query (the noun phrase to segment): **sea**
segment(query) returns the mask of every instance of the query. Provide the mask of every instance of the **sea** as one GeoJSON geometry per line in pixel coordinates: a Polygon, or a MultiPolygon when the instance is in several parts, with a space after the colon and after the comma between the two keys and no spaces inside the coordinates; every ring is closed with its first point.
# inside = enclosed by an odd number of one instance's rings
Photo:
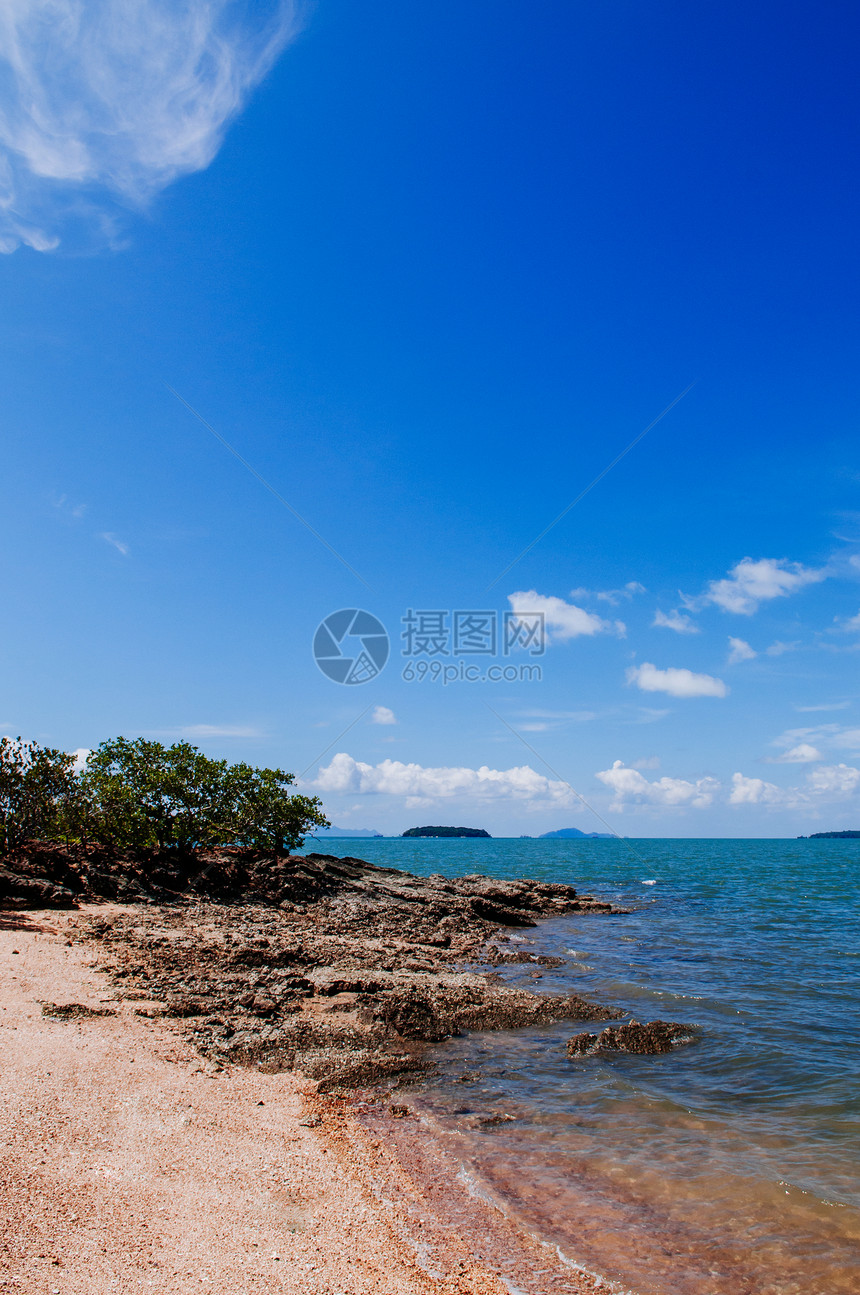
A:
{"type": "Polygon", "coordinates": [[[445,1134],[470,1182],[563,1257],[605,1278],[609,1288],[645,1295],[858,1295],[860,1277],[860,840],[327,839],[317,849],[422,874],[528,877],[568,884],[629,911],[610,915],[570,915],[510,933],[516,949],[564,958],[557,969],[528,963],[500,968],[504,981],[545,993],[574,993],[625,1012],[625,1019],[674,1021],[696,1027],[696,1040],[657,1057],[606,1053],[568,1059],[565,1042],[577,1032],[603,1028],[571,1022],[525,1030],[469,1033],[434,1047],[431,1075],[412,1086],[407,1099],[424,1119],[445,1134]]]}

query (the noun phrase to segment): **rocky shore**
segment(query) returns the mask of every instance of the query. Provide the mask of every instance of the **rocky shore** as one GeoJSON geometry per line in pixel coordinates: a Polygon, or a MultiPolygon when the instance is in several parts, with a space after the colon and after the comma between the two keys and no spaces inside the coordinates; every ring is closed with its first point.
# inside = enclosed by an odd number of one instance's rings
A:
{"type": "Polygon", "coordinates": [[[116,900],[94,916],[69,917],[66,928],[71,939],[97,945],[100,968],[113,977],[119,996],[134,1003],[138,1014],[166,1019],[195,1045],[214,1069],[230,1062],[269,1071],[296,1070],[316,1082],[320,1092],[356,1087],[426,1067],[427,1045],[468,1029],[511,1028],[560,1020],[603,1021],[621,1014],[574,996],[548,996],[506,986],[493,968],[508,962],[545,963],[510,935],[552,915],[610,913],[611,906],[577,894],[573,886],[482,877],[418,877],[358,860],[317,854],[276,857],[249,850],[222,850],[185,856],[127,856],[106,849],[44,845],[8,861],[0,876],[0,901],[7,907],[73,907],[96,900],[116,900]]]}

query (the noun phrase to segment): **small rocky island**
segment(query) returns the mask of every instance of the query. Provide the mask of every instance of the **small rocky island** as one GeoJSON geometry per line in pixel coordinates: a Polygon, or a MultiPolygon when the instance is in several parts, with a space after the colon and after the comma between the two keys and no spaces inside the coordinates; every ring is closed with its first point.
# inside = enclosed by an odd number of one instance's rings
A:
{"type": "Polygon", "coordinates": [[[485,838],[489,839],[491,834],[483,829],[443,826],[425,826],[408,829],[402,833],[402,837],[409,838],[485,838]]]}

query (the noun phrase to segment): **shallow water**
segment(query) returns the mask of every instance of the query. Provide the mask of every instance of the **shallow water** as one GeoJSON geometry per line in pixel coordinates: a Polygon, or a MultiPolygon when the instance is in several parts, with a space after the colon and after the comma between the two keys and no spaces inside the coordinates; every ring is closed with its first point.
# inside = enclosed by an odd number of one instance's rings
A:
{"type": "Polygon", "coordinates": [[[646,1020],[660,1017],[699,1026],[701,1039],[664,1056],[599,1055],[569,1061],[564,1049],[576,1023],[515,1032],[476,1034],[449,1041],[433,1052],[439,1073],[410,1099],[444,1128],[465,1165],[519,1216],[568,1254],[645,1295],[813,1295],[854,1295],[860,1288],[860,1055],[857,1020],[860,984],[860,841],[545,841],[528,840],[330,841],[320,848],[418,872],[470,873],[564,881],[632,910],[625,916],[570,916],[518,934],[529,951],[564,955],[566,964],[537,978],[527,965],[502,969],[505,979],[544,992],[577,992],[646,1020]],[[499,1113],[515,1117],[499,1126],[483,1127],[477,1122],[499,1113]]]}

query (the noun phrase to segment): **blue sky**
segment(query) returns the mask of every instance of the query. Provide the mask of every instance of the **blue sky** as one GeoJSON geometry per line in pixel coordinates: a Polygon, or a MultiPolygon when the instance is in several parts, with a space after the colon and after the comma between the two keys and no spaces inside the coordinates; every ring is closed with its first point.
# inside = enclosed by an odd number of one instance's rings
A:
{"type": "MultiPolygon", "coordinates": [[[[858,86],[853,61],[860,22],[854,5],[507,2],[263,5],[60,2],[10,7],[0,23],[0,337],[4,360],[2,731],[77,750],[114,735],[188,736],[210,753],[289,768],[320,793],[335,823],[396,833],[418,822],[464,823],[515,836],[569,825],[603,831],[569,786],[619,832],[641,836],[780,835],[860,825],[860,451],[857,438],[858,86]],[[479,682],[403,679],[402,620],[408,610],[544,612],[548,634],[539,677],[479,682]],[[365,608],[383,621],[393,643],[384,671],[360,686],[336,685],[317,668],[310,649],[318,623],[339,608],[365,608]],[[532,548],[527,548],[690,383],[696,384],[532,548]],[[310,526],[305,525],[167,389],[172,387],[310,526]]],[[[521,649],[499,665],[532,661],[521,649]]],[[[487,669],[488,656],[456,659],[487,669]]]]}

